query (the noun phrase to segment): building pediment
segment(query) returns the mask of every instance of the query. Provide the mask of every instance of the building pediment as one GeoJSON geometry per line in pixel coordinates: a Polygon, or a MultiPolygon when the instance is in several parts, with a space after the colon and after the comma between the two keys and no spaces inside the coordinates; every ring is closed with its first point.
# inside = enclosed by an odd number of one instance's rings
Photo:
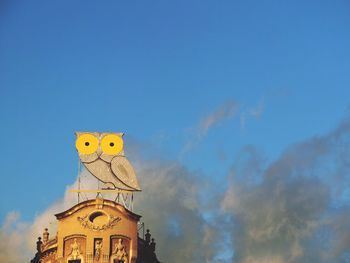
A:
{"type": "Polygon", "coordinates": [[[79,212],[80,214],[82,210],[84,210],[93,208],[96,210],[105,210],[105,208],[109,208],[117,213],[120,213],[129,218],[132,220],[137,221],[141,218],[141,216],[134,213],[127,209],[123,206],[113,201],[105,199],[98,198],[96,199],[89,200],[82,202],[81,202],[65,211],[60,213],[56,214],[55,215],[58,220],[62,220],[63,219],[79,212]]]}

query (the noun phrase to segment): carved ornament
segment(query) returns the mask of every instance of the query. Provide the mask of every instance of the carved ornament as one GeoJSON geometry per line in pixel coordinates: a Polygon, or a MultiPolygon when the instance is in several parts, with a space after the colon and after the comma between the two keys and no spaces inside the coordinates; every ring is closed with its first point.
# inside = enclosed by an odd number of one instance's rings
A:
{"type": "Polygon", "coordinates": [[[102,225],[99,225],[95,224],[89,220],[89,216],[87,213],[87,215],[80,217],[81,216],[76,217],[83,227],[94,231],[103,231],[107,229],[112,228],[117,225],[120,220],[121,222],[121,218],[117,216],[110,216],[108,222],[102,225]]]}

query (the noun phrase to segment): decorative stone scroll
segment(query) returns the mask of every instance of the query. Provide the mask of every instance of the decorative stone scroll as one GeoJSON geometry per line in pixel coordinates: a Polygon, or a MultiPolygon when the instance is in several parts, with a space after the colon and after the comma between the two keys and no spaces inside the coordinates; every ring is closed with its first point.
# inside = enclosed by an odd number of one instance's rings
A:
{"type": "Polygon", "coordinates": [[[87,215],[81,217],[79,216],[78,215],[77,219],[81,224],[83,227],[89,229],[93,231],[103,231],[107,229],[112,228],[117,225],[120,220],[121,222],[121,218],[117,216],[109,216],[109,218],[107,222],[103,224],[95,224],[93,220],[91,220],[91,216],[87,215]]]}

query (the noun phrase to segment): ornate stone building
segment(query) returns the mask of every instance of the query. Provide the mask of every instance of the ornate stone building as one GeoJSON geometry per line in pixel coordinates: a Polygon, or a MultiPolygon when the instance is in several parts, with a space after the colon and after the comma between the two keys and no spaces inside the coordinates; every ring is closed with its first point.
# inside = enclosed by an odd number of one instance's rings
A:
{"type": "Polygon", "coordinates": [[[128,210],[120,204],[113,201],[100,198],[95,199],[82,202],[61,213],[55,215],[58,221],[57,235],[50,239],[47,229],[44,230],[43,236],[38,238],[37,247],[37,252],[31,263],[119,263],[159,263],[155,253],[155,243],[148,230],[144,238],[139,237],[138,232],[138,224],[140,216],[128,210]]]}

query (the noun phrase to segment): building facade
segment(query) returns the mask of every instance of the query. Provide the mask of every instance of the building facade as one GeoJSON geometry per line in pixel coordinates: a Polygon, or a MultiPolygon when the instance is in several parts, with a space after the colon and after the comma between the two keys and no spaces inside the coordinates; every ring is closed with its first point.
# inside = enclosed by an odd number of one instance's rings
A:
{"type": "Polygon", "coordinates": [[[99,198],[82,202],[61,213],[55,215],[58,221],[57,235],[51,238],[46,228],[42,236],[38,238],[37,245],[37,252],[31,263],[137,263],[159,263],[155,253],[155,243],[148,230],[144,237],[140,237],[138,233],[138,223],[141,217],[130,211],[120,204],[113,201],[99,198]]]}

